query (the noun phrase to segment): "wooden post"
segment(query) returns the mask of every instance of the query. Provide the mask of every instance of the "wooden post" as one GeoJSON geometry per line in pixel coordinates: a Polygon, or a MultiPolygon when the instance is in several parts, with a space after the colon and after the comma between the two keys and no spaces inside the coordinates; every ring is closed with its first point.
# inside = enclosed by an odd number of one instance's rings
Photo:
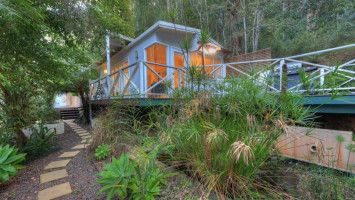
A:
{"type": "Polygon", "coordinates": [[[280,76],[280,78],[282,77],[282,82],[281,93],[284,94],[286,93],[287,89],[287,73],[288,69],[287,64],[283,64],[282,67],[282,76],[280,76]]]}
{"type": "Polygon", "coordinates": [[[89,113],[90,121],[92,124],[92,109],[91,98],[89,101],[89,113]]]}
{"type": "MultiPolygon", "coordinates": [[[[107,64],[107,70],[106,68],[107,72],[107,91],[111,91],[111,83],[109,75],[110,75],[110,39],[109,35],[106,35],[106,48],[107,64]]],[[[107,95],[109,98],[111,94],[107,94],[107,95]]]]}
{"type": "Polygon", "coordinates": [[[280,78],[279,83],[280,81],[280,86],[279,87],[281,93],[282,90],[282,78],[283,74],[282,67],[285,63],[285,60],[282,59],[280,62],[279,69],[279,76],[280,78]]]}

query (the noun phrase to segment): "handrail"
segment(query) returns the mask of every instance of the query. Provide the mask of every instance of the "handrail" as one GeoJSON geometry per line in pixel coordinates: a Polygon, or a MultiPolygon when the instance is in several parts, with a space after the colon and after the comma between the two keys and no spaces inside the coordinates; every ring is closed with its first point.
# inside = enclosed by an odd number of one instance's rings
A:
{"type": "MultiPolygon", "coordinates": [[[[271,92],[282,92],[282,66],[288,62],[296,62],[308,66],[314,66],[318,68],[307,75],[309,82],[319,81],[315,87],[304,89],[304,84],[300,81],[291,87],[287,88],[288,91],[297,92],[330,92],[334,89],[324,87],[325,79],[330,74],[336,71],[337,74],[342,77],[341,82],[337,82],[334,87],[338,90],[346,90],[355,91],[355,86],[353,87],[352,82],[355,82],[355,71],[344,67],[355,66],[355,58],[338,66],[328,66],[325,64],[314,63],[297,58],[338,50],[355,47],[355,44],[338,47],[282,58],[254,60],[255,61],[245,61],[199,66],[195,68],[214,68],[207,73],[212,76],[208,81],[218,80],[226,76],[226,72],[230,73],[242,74],[251,79],[257,84],[266,88],[271,92]],[[237,65],[244,65],[251,64],[259,66],[264,66],[263,69],[253,74],[237,65]],[[270,75],[272,79],[270,84],[268,80],[270,75]],[[280,75],[276,76],[275,72],[280,75]],[[278,67],[273,67],[278,64],[278,67]]],[[[138,61],[125,67],[90,82],[90,98],[109,98],[113,95],[117,95],[123,97],[130,97],[134,96],[147,97],[154,95],[166,95],[174,91],[175,87],[181,87],[181,85],[186,85],[186,78],[182,77],[188,75],[186,68],[182,68],[146,61],[138,61]],[[169,88],[167,94],[153,93],[155,87],[160,87],[161,83],[168,83],[168,80],[178,81],[178,83],[174,83],[172,88],[169,88]],[[148,86],[148,81],[146,71],[151,71],[157,79],[154,83],[148,86]],[[163,75],[159,74],[152,65],[163,67],[170,70],[163,75]],[[124,70],[134,68],[133,72],[128,73],[124,70]],[[139,82],[136,81],[136,76],[138,76],[139,82]]]]}

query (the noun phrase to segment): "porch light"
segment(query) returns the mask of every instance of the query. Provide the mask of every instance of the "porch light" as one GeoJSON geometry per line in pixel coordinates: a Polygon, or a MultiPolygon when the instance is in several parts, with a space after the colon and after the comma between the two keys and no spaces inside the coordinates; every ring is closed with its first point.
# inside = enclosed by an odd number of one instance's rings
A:
{"type": "Polygon", "coordinates": [[[104,72],[105,75],[107,75],[107,69],[105,69],[104,72]]]}
{"type": "Polygon", "coordinates": [[[206,46],[202,48],[202,51],[206,54],[215,54],[217,50],[218,49],[214,46],[210,45],[206,45],[206,46]]]}
{"type": "Polygon", "coordinates": [[[212,46],[209,46],[208,49],[209,54],[215,54],[217,50],[216,47],[212,46]]]}

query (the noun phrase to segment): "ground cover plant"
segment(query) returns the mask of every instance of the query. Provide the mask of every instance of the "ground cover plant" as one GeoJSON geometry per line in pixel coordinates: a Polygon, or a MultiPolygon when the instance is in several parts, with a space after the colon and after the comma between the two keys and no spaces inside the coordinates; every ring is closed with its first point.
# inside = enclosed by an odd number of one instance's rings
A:
{"type": "Polygon", "coordinates": [[[16,176],[17,176],[17,170],[20,169],[24,168],[24,166],[18,164],[25,158],[26,154],[17,154],[18,150],[17,148],[7,145],[3,147],[1,145],[0,148],[0,180],[1,182],[5,182],[9,180],[9,177],[16,176]]]}
{"type": "Polygon", "coordinates": [[[157,151],[153,151],[144,159],[139,158],[135,159],[130,159],[129,154],[122,154],[118,160],[114,157],[112,157],[112,164],[104,164],[105,170],[99,173],[98,175],[103,177],[96,182],[104,186],[98,191],[98,195],[104,192],[108,193],[107,199],[110,199],[116,196],[123,198],[135,199],[139,199],[154,200],[156,195],[160,195],[161,190],[161,186],[167,182],[163,179],[176,175],[174,174],[164,174],[160,172],[159,168],[156,167],[155,163],[156,155],[157,151]]]}
{"type": "Polygon", "coordinates": [[[110,150],[110,146],[105,144],[102,144],[98,146],[95,150],[95,152],[94,157],[99,160],[105,159],[109,156],[110,150]]]}
{"type": "Polygon", "coordinates": [[[293,194],[295,198],[300,199],[354,199],[355,195],[355,180],[353,174],[335,170],[312,164],[302,162],[298,162],[285,158],[280,157],[280,158],[266,163],[262,168],[265,172],[269,173],[269,178],[275,183],[280,183],[284,184],[289,193],[293,194]]]}

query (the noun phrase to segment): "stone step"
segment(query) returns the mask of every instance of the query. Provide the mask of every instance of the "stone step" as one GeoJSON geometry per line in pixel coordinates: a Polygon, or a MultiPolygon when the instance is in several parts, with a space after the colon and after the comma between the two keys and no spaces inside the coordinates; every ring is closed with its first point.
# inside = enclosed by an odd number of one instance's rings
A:
{"type": "Polygon", "coordinates": [[[86,145],[84,144],[80,144],[75,146],[71,149],[81,149],[85,148],[86,145]]]}
{"type": "Polygon", "coordinates": [[[45,170],[50,169],[65,167],[70,161],[70,159],[68,159],[66,160],[54,161],[50,163],[44,168],[45,170]]]}
{"type": "Polygon", "coordinates": [[[68,152],[65,152],[61,155],[58,157],[63,158],[67,158],[76,156],[80,151],[72,151],[68,152]]]}
{"type": "Polygon", "coordinates": [[[46,173],[40,175],[40,182],[41,184],[46,183],[51,181],[56,180],[67,177],[68,175],[67,171],[65,169],[61,169],[61,170],[54,171],[46,173]]]}
{"type": "Polygon", "coordinates": [[[43,190],[38,193],[38,200],[50,200],[67,195],[72,193],[71,187],[69,183],[70,182],[65,182],[67,183],[60,184],[43,190]]]}

